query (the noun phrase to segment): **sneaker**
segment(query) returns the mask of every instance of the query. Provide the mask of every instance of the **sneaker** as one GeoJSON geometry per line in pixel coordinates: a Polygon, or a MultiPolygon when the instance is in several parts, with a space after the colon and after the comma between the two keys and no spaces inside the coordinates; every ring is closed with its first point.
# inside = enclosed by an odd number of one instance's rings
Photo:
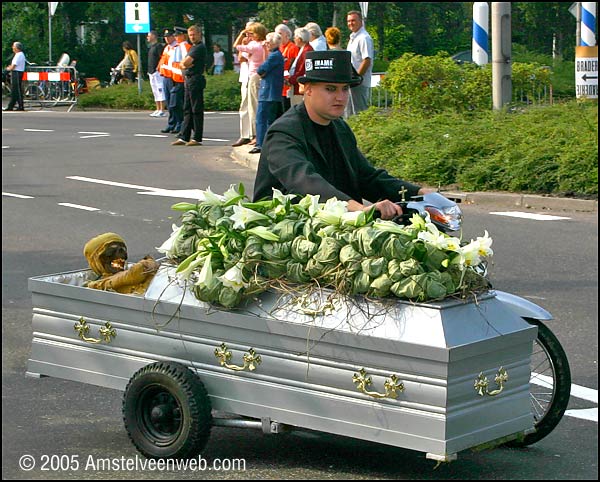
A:
{"type": "Polygon", "coordinates": [[[157,117],[159,111],[157,110],[155,111],[148,115],[151,117],[157,117]]]}
{"type": "Polygon", "coordinates": [[[155,116],[158,117],[166,117],[166,115],[164,111],[158,111],[157,115],[155,116]]]}
{"type": "Polygon", "coordinates": [[[202,146],[202,143],[193,139],[192,139],[186,143],[186,146],[202,146]]]}
{"type": "Polygon", "coordinates": [[[187,145],[187,142],[182,139],[178,139],[176,140],[170,144],[174,146],[187,145]]]}

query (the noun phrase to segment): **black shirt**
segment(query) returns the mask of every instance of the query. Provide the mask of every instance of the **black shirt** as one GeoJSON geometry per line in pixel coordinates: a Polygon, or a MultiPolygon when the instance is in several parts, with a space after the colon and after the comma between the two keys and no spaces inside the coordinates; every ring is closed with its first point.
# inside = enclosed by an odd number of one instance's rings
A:
{"type": "Polygon", "coordinates": [[[339,159],[343,157],[336,129],[332,123],[325,125],[318,124],[310,120],[314,130],[319,145],[326,161],[327,171],[322,174],[327,181],[334,186],[344,186],[349,185],[350,181],[349,176],[349,171],[345,168],[341,168],[339,159]]]}
{"type": "Polygon", "coordinates": [[[148,52],[148,73],[151,74],[157,71],[156,70],[164,49],[164,44],[160,43],[156,43],[151,45],[148,52]]]}
{"type": "Polygon", "coordinates": [[[206,62],[207,52],[206,47],[204,43],[201,42],[197,44],[192,46],[186,55],[193,59],[193,63],[192,66],[184,70],[186,78],[191,79],[196,79],[202,77],[206,69],[206,62]]]}

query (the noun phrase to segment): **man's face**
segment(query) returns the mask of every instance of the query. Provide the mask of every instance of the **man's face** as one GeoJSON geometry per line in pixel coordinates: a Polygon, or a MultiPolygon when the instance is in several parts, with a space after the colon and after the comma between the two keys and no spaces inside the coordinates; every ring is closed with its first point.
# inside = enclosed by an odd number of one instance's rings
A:
{"type": "Polygon", "coordinates": [[[318,123],[327,124],[332,120],[342,117],[348,101],[350,92],[350,85],[348,84],[317,82],[310,82],[305,84],[305,91],[304,95],[305,103],[313,121],[318,123]]]}
{"type": "Polygon", "coordinates": [[[358,15],[356,14],[352,14],[347,16],[347,25],[349,29],[353,32],[357,32],[362,26],[362,22],[358,15]]]}
{"type": "Polygon", "coordinates": [[[194,29],[189,29],[188,32],[188,36],[192,44],[198,44],[201,40],[201,33],[194,29]]]}
{"type": "Polygon", "coordinates": [[[186,41],[186,35],[183,33],[179,33],[175,35],[175,40],[176,38],[177,43],[181,43],[185,41],[186,41]]]}
{"type": "Polygon", "coordinates": [[[281,31],[275,31],[280,34],[282,40],[281,41],[281,45],[286,45],[289,41],[290,40],[289,37],[285,31],[279,30],[281,31]]]}

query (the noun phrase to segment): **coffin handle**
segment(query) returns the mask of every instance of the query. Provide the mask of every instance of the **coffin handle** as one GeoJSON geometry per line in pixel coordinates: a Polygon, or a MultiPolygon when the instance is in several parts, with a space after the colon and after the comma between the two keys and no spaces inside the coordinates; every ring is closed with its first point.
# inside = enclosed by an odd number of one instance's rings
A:
{"type": "Polygon", "coordinates": [[[92,338],[87,336],[89,332],[90,328],[86,320],[82,316],[74,326],[74,330],[78,333],[78,337],[86,343],[97,344],[104,342],[104,343],[109,344],[116,335],[116,330],[112,327],[111,323],[107,321],[104,326],[99,328],[99,332],[100,338],[92,338]]]}
{"type": "Polygon", "coordinates": [[[360,368],[358,375],[356,372],[353,376],[353,381],[356,385],[358,390],[363,393],[374,398],[389,398],[396,399],[398,396],[398,391],[404,391],[404,386],[403,382],[399,382],[397,376],[393,373],[384,383],[385,393],[380,393],[367,390],[367,387],[372,384],[372,378],[367,374],[365,368],[360,368]]]}
{"type": "Polygon", "coordinates": [[[242,366],[233,365],[228,363],[232,356],[232,354],[225,343],[222,343],[221,346],[216,348],[214,352],[216,358],[219,359],[221,365],[229,369],[236,371],[241,371],[245,370],[254,371],[262,361],[261,356],[255,352],[254,348],[250,348],[243,356],[244,365],[242,366]]]}
{"type": "Polygon", "coordinates": [[[505,384],[508,380],[508,374],[506,370],[502,367],[500,367],[494,379],[495,382],[498,387],[496,390],[488,391],[488,387],[489,383],[487,377],[483,375],[483,372],[481,372],[475,381],[474,387],[480,396],[497,396],[503,391],[505,384]]]}

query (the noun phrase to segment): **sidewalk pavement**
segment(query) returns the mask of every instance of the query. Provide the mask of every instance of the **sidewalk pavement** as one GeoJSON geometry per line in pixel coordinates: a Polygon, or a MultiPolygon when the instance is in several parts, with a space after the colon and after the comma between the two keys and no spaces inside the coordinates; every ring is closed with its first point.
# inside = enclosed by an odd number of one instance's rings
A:
{"type": "MultiPolygon", "coordinates": [[[[457,198],[461,199],[462,203],[482,205],[491,204],[515,208],[557,211],[586,212],[598,212],[598,200],[593,200],[577,199],[526,194],[499,192],[472,192],[444,191],[443,193],[448,197],[457,198]]],[[[249,146],[246,145],[232,148],[231,157],[237,162],[253,170],[257,170],[260,154],[249,154],[249,151],[255,146],[249,146]]]]}

